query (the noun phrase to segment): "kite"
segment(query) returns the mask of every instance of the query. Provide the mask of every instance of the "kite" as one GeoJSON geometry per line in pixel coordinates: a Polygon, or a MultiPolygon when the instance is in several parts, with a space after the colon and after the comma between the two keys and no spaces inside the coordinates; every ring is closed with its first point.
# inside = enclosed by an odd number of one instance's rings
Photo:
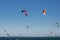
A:
{"type": "Polygon", "coordinates": [[[26,10],[22,10],[22,14],[23,13],[26,15],[24,16],[28,16],[28,14],[26,10]]]}
{"type": "Polygon", "coordinates": [[[46,15],[46,9],[43,9],[43,15],[46,15]]]}
{"type": "Polygon", "coordinates": [[[59,24],[57,23],[55,23],[55,26],[59,27],[59,24]]]}

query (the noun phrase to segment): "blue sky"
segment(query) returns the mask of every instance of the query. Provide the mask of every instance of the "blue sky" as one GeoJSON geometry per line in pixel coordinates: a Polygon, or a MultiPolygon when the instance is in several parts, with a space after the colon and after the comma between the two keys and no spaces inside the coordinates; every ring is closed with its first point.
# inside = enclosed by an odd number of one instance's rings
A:
{"type": "Polygon", "coordinates": [[[57,22],[60,24],[60,0],[0,0],[0,36],[6,36],[6,33],[4,31],[6,28],[7,32],[8,34],[9,32],[10,36],[12,35],[21,36],[53,36],[57,35],[58,36],[59,35],[60,37],[60,27],[57,27],[54,25],[56,21],[57,22]],[[21,12],[23,9],[27,10],[28,14],[28,17],[27,17],[23,14],[21,12]],[[43,15],[42,10],[45,9],[47,10],[46,16],[43,15]],[[29,28],[27,31],[26,26],[29,26],[29,28]],[[53,32],[52,35],[49,33],[52,32],[53,32]],[[23,35],[20,34],[21,32],[22,34],[23,35]]]}

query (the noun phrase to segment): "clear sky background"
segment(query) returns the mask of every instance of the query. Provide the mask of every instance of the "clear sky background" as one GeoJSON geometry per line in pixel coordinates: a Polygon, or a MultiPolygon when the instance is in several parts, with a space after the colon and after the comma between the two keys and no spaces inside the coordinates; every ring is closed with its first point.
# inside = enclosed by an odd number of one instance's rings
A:
{"type": "Polygon", "coordinates": [[[17,36],[60,36],[60,27],[56,27],[55,24],[55,22],[58,22],[60,26],[60,0],[0,0],[0,36],[6,36],[6,33],[9,33],[11,37],[12,35],[15,36],[13,35],[17,36]],[[23,14],[21,12],[23,9],[27,10],[28,13],[28,17],[27,17],[23,14]],[[46,16],[43,15],[42,10],[45,9],[47,10],[46,16]],[[29,26],[29,29],[26,29],[26,26],[29,26]],[[5,34],[4,30],[8,30],[7,31],[5,34]],[[51,34],[50,32],[52,32],[52,35],[51,34]]]}

